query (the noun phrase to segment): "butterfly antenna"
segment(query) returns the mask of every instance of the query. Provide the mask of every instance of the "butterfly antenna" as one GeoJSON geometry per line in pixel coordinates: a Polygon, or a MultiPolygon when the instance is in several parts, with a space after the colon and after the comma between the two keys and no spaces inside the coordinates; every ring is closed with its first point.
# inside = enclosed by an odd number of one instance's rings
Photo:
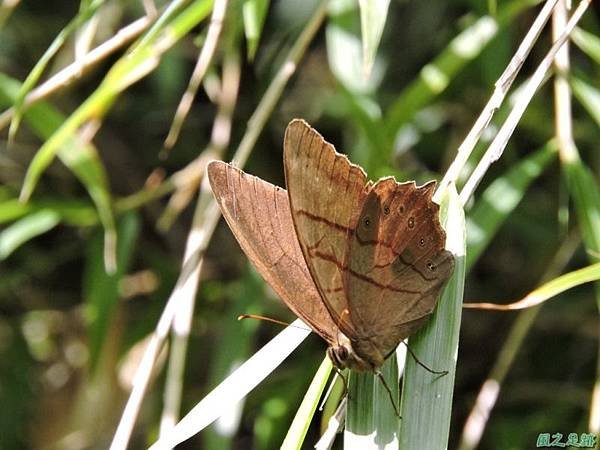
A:
{"type": "Polygon", "coordinates": [[[384,387],[388,394],[391,403],[398,418],[402,419],[401,415],[400,414],[398,406],[394,400],[392,392],[387,383],[383,375],[380,371],[376,371],[375,373],[377,376],[381,381],[384,387]]]}
{"type": "Polygon", "coordinates": [[[299,329],[303,330],[307,330],[307,328],[293,325],[287,322],[282,321],[264,316],[251,314],[243,314],[239,316],[238,316],[237,320],[252,319],[261,320],[272,323],[284,326],[292,326],[299,329]]]}
{"type": "Polygon", "coordinates": [[[406,347],[408,351],[418,365],[419,365],[429,372],[433,374],[441,375],[443,376],[448,374],[448,370],[438,371],[434,370],[430,368],[418,359],[415,353],[414,352],[408,345],[405,341],[401,341],[406,347]]]}

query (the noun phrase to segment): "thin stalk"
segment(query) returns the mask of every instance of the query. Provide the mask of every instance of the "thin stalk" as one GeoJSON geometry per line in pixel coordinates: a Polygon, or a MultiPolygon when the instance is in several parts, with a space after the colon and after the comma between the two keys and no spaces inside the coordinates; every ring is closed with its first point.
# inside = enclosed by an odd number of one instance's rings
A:
{"type": "MultiPolygon", "coordinates": [[[[116,51],[128,44],[142,33],[152,22],[153,18],[145,16],[120,29],[116,34],[109,39],[90,51],[80,60],[74,62],[61,70],[39,86],[32,90],[24,99],[23,108],[26,109],[35,103],[48,97],[59,90],[66,87],[74,81],[83,77],[96,64],[105,59],[116,51]]],[[[0,114],[0,130],[6,127],[10,122],[14,114],[14,107],[11,107],[0,114]]]]}
{"type": "MultiPolygon", "coordinates": [[[[198,229],[193,227],[188,237],[181,273],[175,287],[168,300],[136,373],[133,387],[109,450],[121,450],[127,447],[150,377],[160,349],[164,343],[175,316],[177,307],[188,297],[196,297],[199,272],[204,252],[220,217],[220,211],[214,200],[200,206],[200,199],[193,223],[199,223],[199,216],[204,216],[204,228],[198,229]]],[[[267,119],[274,109],[276,102],[304,52],[323,22],[327,11],[326,2],[322,2],[292,48],[277,74],[261,100],[248,124],[246,131],[233,157],[240,167],[245,163],[267,119]]]]}
{"type": "MultiPolygon", "coordinates": [[[[195,295],[183,299],[176,312],[173,323],[171,350],[163,398],[164,402],[159,435],[162,436],[173,428],[179,418],[184,374],[188,344],[194,308],[195,295]]],[[[221,95],[219,97],[219,110],[213,124],[212,139],[207,153],[216,157],[222,156],[229,144],[231,135],[230,131],[235,104],[238,97],[240,74],[240,55],[234,44],[227,54],[224,69],[221,95]]],[[[210,187],[206,183],[202,185],[197,210],[204,211],[213,202],[210,187]]],[[[194,217],[193,229],[204,229],[204,214],[199,214],[194,217]]],[[[199,170],[204,174],[206,162],[199,170]]],[[[199,276],[200,267],[196,268],[199,276]]]]}
{"type": "MultiPolygon", "coordinates": [[[[473,450],[478,446],[492,410],[496,403],[502,385],[517,356],[518,352],[535,321],[542,306],[542,304],[520,312],[510,331],[486,380],[480,389],[473,407],[464,425],[458,450],[473,450]]],[[[553,278],[560,273],[572,257],[581,242],[579,234],[571,233],[563,242],[540,281],[545,281],[553,278]]]]}
{"type": "Polygon", "coordinates": [[[511,112],[468,180],[460,194],[461,203],[465,204],[473,194],[476,188],[492,163],[496,161],[501,157],[509,139],[533,96],[543,81],[547,73],[553,62],[555,56],[563,44],[568,40],[570,33],[581,18],[592,0],[582,0],[568,22],[559,37],[554,43],[539,65],[531,78],[527,83],[524,89],[511,112]]]}
{"type": "Polygon", "coordinates": [[[240,143],[232,162],[238,167],[244,166],[259,135],[275,107],[282,94],[284,88],[292,75],[295,73],[298,62],[323,22],[327,12],[328,0],[323,0],[318,5],[312,17],[305,27],[301,34],[290,50],[281,67],[278,71],[261,100],[258,106],[248,121],[246,131],[240,143]]]}
{"type": "Polygon", "coordinates": [[[456,183],[465,165],[480,137],[491,121],[496,111],[501,105],[530,51],[537,40],[555,5],[558,0],[548,0],[544,5],[504,71],[495,84],[494,91],[475,123],[457,150],[457,155],[448,169],[440,183],[433,200],[439,202],[441,194],[450,183],[456,183]]]}
{"type": "Polygon", "coordinates": [[[177,141],[183,124],[190,110],[199,87],[213,59],[227,10],[228,0],[216,0],[214,6],[205,42],[200,53],[187,88],[177,108],[176,113],[167,137],[164,143],[165,150],[171,149],[177,141]]]}

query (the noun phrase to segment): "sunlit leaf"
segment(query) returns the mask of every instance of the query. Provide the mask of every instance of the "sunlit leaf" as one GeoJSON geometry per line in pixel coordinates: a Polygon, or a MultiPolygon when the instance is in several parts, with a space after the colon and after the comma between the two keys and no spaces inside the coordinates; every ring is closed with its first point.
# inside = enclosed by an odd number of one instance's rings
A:
{"type": "Polygon", "coordinates": [[[60,215],[54,211],[47,209],[37,211],[22,218],[0,232],[0,260],[5,259],[20,246],[31,239],[48,231],[56,226],[60,221],[60,215]]]}
{"type": "Polygon", "coordinates": [[[436,371],[449,371],[446,375],[432,374],[415,362],[414,358],[407,357],[402,394],[402,418],[400,437],[400,449],[405,450],[422,450],[425,441],[427,448],[443,449],[448,448],[448,444],[458,349],[466,266],[465,262],[466,234],[464,213],[455,188],[452,184],[446,192],[441,205],[440,217],[445,226],[447,235],[446,248],[454,254],[455,260],[454,271],[445,288],[431,318],[419,331],[409,338],[408,344],[421,362],[436,371]]]}

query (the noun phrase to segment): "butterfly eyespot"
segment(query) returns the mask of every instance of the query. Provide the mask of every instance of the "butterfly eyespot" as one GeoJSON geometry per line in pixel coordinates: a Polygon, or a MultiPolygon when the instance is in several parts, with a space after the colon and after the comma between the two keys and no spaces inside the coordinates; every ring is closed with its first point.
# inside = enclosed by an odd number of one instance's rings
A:
{"type": "Polygon", "coordinates": [[[415,225],[415,221],[413,217],[410,217],[408,220],[408,227],[412,229],[415,225]]]}
{"type": "Polygon", "coordinates": [[[369,227],[371,222],[370,221],[369,217],[365,217],[363,221],[363,222],[365,226],[365,227],[369,227]]]}
{"type": "Polygon", "coordinates": [[[423,238],[421,238],[419,242],[419,245],[422,247],[426,246],[425,245],[425,239],[423,238]]]}
{"type": "Polygon", "coordinates": [[[390,208],[387,206],[385,206],[383,212],[384,210],[384,214],[387,215],[390,213],[390,208]]]}
{"type": "Polygon", "coordinates": [[[431,271],[435,271],[436,269],[436,267],[432,262],[428,261],[427,264],[427,268],[431,271]]]}

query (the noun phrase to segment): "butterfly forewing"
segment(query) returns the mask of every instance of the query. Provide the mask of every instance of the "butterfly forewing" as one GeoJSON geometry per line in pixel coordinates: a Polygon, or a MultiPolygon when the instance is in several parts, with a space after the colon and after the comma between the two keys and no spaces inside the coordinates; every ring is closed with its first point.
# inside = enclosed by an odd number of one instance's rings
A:
{"type": "Polygon", "coordinates": [[[355,327],[356,339],[353,343],[358,354],[378,360],[387,356],[402,340],[416,330],[433,310],[440,290],[452,271],[453,263],[452,255],[444,249],[445,234],[439,223],[437,205],[431,201],[434,186],[434,182],[417,188],[413,182],[397,183],[390,177],[377,182],[369,193],[359,217],[354,236],[349,240],[346,264],[348,268],[345,283],[351,319],[355,327]]]}
{"type": "Polygon", "coordinates": [[[210,184],[223,215],[243,250],[261,275],[294,313],[305,321],[309,326],[329,343],[333,343],[337,329],[322,301],[310,274],[295,235],[287,192],[282,189],[220,161],[212,161],[207,168],[210,184]]]}
{"type": "Polygon", "coordinates": [[[360,167],[350,163],[346,157],[340,154],[303,120],[294,120],[288,126],[285,137],[284,148],[284,162],[286,181],[294,223],[300,245],[310,272],[324,301],[334,320],[342,331],[348,335],[353,334],[353,328],[347,317],[348,306],[346,293],[343,285],[345,252],[349,249],[347,243],[352,234],[366,196],[371,185],[367,180],[366,175],[360,167]]]}

